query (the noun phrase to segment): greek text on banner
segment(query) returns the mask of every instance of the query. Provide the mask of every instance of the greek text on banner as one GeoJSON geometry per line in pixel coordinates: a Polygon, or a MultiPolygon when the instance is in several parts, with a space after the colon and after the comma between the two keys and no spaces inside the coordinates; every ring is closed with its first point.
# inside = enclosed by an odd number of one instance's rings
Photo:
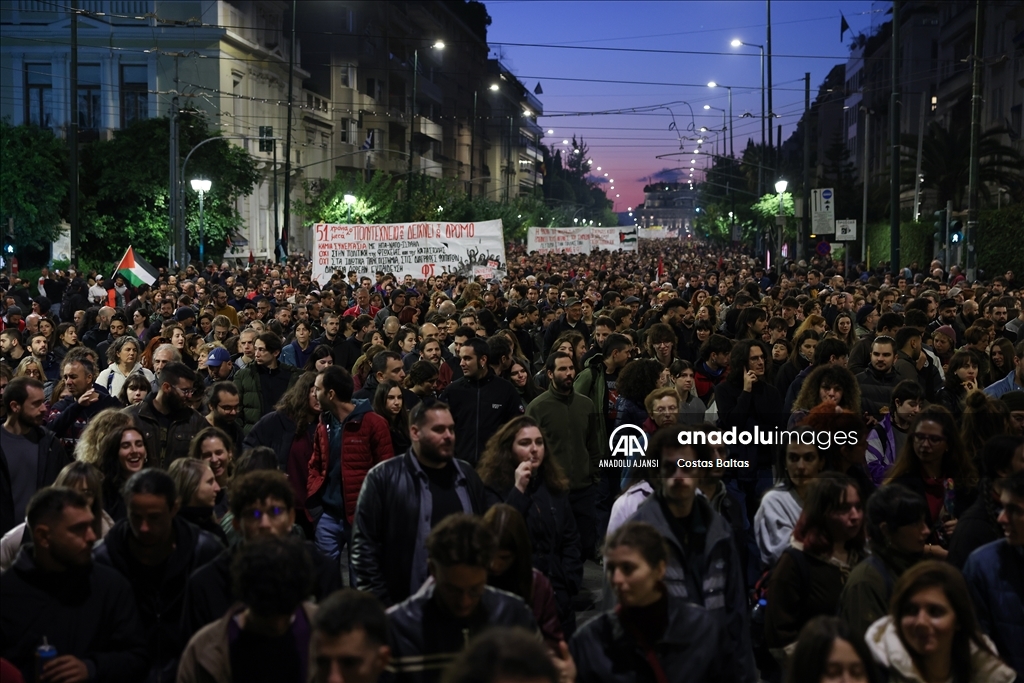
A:
{"type": "Polygon", "coordinates": [[[472,274],[474,267],[488,267],[496,274],[503,275],[506,267],[502,222],[495,220],[473,223],[424,222],[374,225],[318,224],[314,226],[315,247],[313,263],[313,279],[322,285],[328,282],[336,270],[345,275],[350,271],[372,277],[378,271],[393,273],[400,278],[409,275],[419,279],[445,273],[472,274]]]}

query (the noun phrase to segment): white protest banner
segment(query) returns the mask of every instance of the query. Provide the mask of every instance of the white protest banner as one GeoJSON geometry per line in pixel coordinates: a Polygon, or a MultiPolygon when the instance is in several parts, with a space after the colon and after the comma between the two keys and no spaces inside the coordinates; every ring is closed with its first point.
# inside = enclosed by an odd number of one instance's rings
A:
{"type": "Polygon", "coordinates": [[[315,243],[312,277],[322,285],[329,281],[335,270],[347,275],[349,271],[372,277],[378,271],[393,273],[400,279],[407,275],[420,279],[443,273],[457,273],[472,275],[475,267],[484,267],[497,277],[504,275],[506,264],[502,221],[494,220],[474,223],[423,222],[374,225],[318,224],[314,226],[315,243]]]}
{"type": "Polygon", "coordinates": [[[652,226],[648,228],[638,228],[638,239],[678,239],[679,234],[677,229],[671,229],[664,226],[652,226]]]}
{"type": "Polygon", "coordinates": [[[571,254],[588,254],[595,250],[624,251],[634,251],[636,247],[635,240],[623,239],[625,229],[616,227],[554,228],[530,227],[527,234],[527,252],[571,254]]]}

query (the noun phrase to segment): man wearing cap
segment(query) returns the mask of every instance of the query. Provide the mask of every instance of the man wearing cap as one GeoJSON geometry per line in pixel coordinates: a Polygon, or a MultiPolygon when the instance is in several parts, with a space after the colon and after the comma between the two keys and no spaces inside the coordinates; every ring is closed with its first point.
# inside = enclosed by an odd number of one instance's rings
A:
{"type": "Polygon", "coordinates": [[[984,391],[987,395],[995,398],[999,398],[1008,392],[1017,391],[1024,391],[1024,341],[1016,345],[1014,357],[1012,360],[1013,369],[1002,379],[986,387],[984,391]]]}
{"type": "Polygon", "coordinates": [[[25,330],[26,324],[23,318],[22,309],[18,306],[12,305],[8,307],[6,315],[3,319],[0,319],[0,329],[9,329],[21,332],[25,330]]]}
{"type": "Polygon", "coordinates": [[[107,291],[103,285],[103,275],[96,275],[95,278],[89,288],[88,293],[89,300],[94,304],[99,304],[104,302],[107,298],[107,291]]]}
{"type": "Polygon", "coordinates": [[[208,372],[204,378],[204,383],[208,387],[217,382],[221,381],[232,380],[235,374],[236,366],[231,361],[231,356],[227,349],[222,347],[215,347],[207,354],[206,365],[208,372]]]}
{"type": "Polygon", "coordinates": [[[856,318],[857,326],[855,331],[858,339],[874,334],[879,317],[879,314],[874,305],[866,304],[857,311],[856,318]]]}
{"type": "Polygon", "coordinates": [[[397,318],[405,307],[407,302],[407,294],[405,290],[401,289],[396,289],[391,294],[391,304],[380,309],[373,318],[375,329],[383,329],[385,323],[388,318],[393,316],[397,318]]]}
{"type": "Polygon", "coordinates": [[[570,297],[565,302],[563,315],[549,326],[545,335],[545,354],[549,351],[558,337],[565,332],[573,330],[581,333],[587,346],[590,342],[590,332],[582,318],[582,305],[578,298],[570,297]]]}
{"type": "Polygon", "coordinates": [[[175,319],[182,328],[185,334],[188,334],[196,332],[194,326],[196,317],[195,312],[191,307],[185,306],[181,306],[175,312],[175,319]]]}
{"type": "Polygon", "coordinates": [[[622,305],[631,309],[633,320],[639,320],[638,311],[640,307],[641,301],[637,296],[628,296],[622,301],[622,305]]]}

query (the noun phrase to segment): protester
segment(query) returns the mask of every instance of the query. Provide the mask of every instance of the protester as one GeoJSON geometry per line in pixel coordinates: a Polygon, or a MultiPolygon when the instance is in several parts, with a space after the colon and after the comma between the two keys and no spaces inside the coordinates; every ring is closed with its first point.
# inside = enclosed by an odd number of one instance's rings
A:
{"type": "Polygon", "coordinates": [[[214,507],[221,489],[209,464],[201,460],[190,458],[182,458],[171,463],[168,472],[174,481],[179,497],[179,506],[178,517],[217,537],[223,545],[228,546],[228,540],[215,515],[214,507]]]}
{"type": "Polygon", "coordinates": [[[581,589],[583,576],[580,539],[569,499],[569,481],[556,461],[547,457],[546,443],[543,432],[531,417],[522,416],[509,421],[489,440],[477,470],[493,503],[506,503],[520,513],[528,527],[533,565],[549,579],[555,592],[562,632],[569,638],[574,632],[576,623],[571,600],[581,589]]]}
{"type": "Polygon", "coordinates": [[[1024,634],[1024,616],[1019,608],[1024,600],[1024,561],[1020,552],[1024,544],[1024,472],[1019,471],[999,482],[1001,511],[997,520],[1004,530],[1005,537],[982,546],[971,554],[963,570],[982,629],[992,640],[1005,661],[1015,669],[1018,676],[1024,675],[1024,655],[1020,647],[1024,634]]]}
{"type": "Polygon", "coordinates": [[[74,489],[49,486],[40,490],[30,501],[27,514],[27,525],[33,541],[22,548],[12,568],[0,574],[0,657],[12,663],[26,680],[85,681],[89,679],[130,682],[144,679],[148,667],[146,644],[131,586],[120,573],[93,560],[93,547],[96,541],[94,515],[86,499],[74,489]],[[40,646],[51,646],[57,653],[51,661],[40,663],[37,651],[40,646]],[[41,663],[42,671],[39,677],[34,673],[41,663]]]}
{"type": "Polygon", "coordinates": [[[815,616],[836,614],[839,606],[840,596],[852,568],[862,559],[864,542],[863,509],[859,491],[853,480],[841,474],[823,473],[813,481],[808,491],[806,501],[788,547],[781,555],[768,583],[769,598],[765,618],[765,643],[780,662],[785,659],[783,651],[794,644],[803,626],[815,616]]]}
{"type": "Polygon", "coordinates": [[[801,630],[789,664],[787,683],[800,683],[842,681],[848,683],[880,683],[873,660],[863,639],[852,634],[844,621],[833,616],[819,616],[810,620],[801,630]]]}
{"type": "Polygon", "coordinates": [[[374,593],[386,606],[397,604],[416,592],[427,578],[426,540],[431,530],[449,515],[459,513],[482,514],[486,508],[485,489],[478,476],[469,464],[454,458],[454,422],[447,404],[437,402],[415,406],[410,413],[410,436],[413,446],[403,455],[386,460],[367,473],[356,506],[352,529],[351,563],[357,588],[374,593]]]}
{"type": "Polygon", "coordinates": [[[923,497],[898,484],[890,484],[883,487],[869,499],[866,512],[867,549],[871,553],[852,569],[841,594],[839,613],[849,626],[851,633],[861,641],[869,626],[887,613],[894,584],[906,570],[924,558],[924,547],[930,533],[926,520],[927,504],[923,497]]]}
{"type": "Polygon", "coordinates": [[[537,627],[531,612],[519,597],[495,589],[487,585],[488,572],[496,547],[495,538],[480,519],[471,515],[457,513],[447,517],[432,530],[427,540],[429,577],[415,594],[388,610],[389,639],[392,649],[391,667],[396,682],[432,683],[439,680],[442,668],[453,661],[471,639],[485,628],[498,626],[524,628],[535,632],[537,627]],[[429,661],[432,666],[423,666],[424,661],[429,661]]]}
{"type": "Polygon", "coordinates": [[[64,359],[61,374],[64,382],[71,395],[65,398],[61,398],[52,406],[46,419],[46,426],[56,434],[61,441],[66,452],[73,452],[77,441],[85,429],[88,422],[104,409],[122,407],[120,402],[94,381],[98,374],[95,362],[84,353],[69,353],[64,359]]]}
{"type": "Polygon", "coordinates": [[[4,389],[2,394],[6,418],[0,430],[3,437],[0,441],[0,510],[0,535],[5,534],[24,520],[28,504],[37,490],[53,483],[63,467],[71,461],[57,434],[43,427],[46,413],[43,382],[27,377],[13,378],[4,389]]]}
{"type": "Polygon", "coordinates": [[[379,384],[374,395],[373,404],[373,409],[376,414],[382,417],[387,421],[394,453],[401,454],[407,451],[411,444],[408,434],[408,411],[405,407],[402,386],[394,382],[388,380],[379,384]]]}
{"type": "Polygon", "coordinates": [[[208,426],[206,419],[187,404],[195,390],[195,372],[182,363],[171,362],[163,368],[157,378],[160,384],[158,391],[148,396],[140,403],[125,409],[139,423],[150,459],[150,466],[165,468],[176,459],[188,456],[189,444],[195,435],[208,426]]]}
{"type": "Polygon", "coordinates": [[[867,645],[878,666],[888,675],[890,681],[933,680],[937,681],[960,680],[976,683],[1009,683],[1017,677],[1015,671],[1001,661],[991,640],[984,635],[972,604],[967,584],[958,570],[943,562],[931,560],[922,562],[907,570],[895,585],[888,615],[873,623],[866,634],[867,645]]]}
{"type": "Polygon", "coordinates": [[[554,589],[544,573],[532,566],[532,547],[526,523],[521,514],[509,505],[500,503],[492,506],[484,516],[484,522],[497,541],[497,546],[489,568],[488,585],[518,596],[529,606],[538,625],[545,643],[555,651],[565,638],[559,616],[554,589]]]}
{"type": "Polygon", "coordinates": [[[299,540],[290,538],[271,538],[244,546],[232,562],[232,573],[239,601],[221,617],[194,635],[182,654],[177,679],[178,683],[199,683],[204,681],[269,680],[291,683],[307,683],[311,672],[310,651],[311,624],[316,606],[305,601],[311,581],[311,563],[307,550],[299,540]]]}
{"type": "Polygon", "coordinates": [[[297,367],[279,362],[279,357],[282,347],[281,338],[273,332],[263,332],[256,339],[253,345],[256,363],[250,363],[236,373],[234,381],[239,391],[241,406],[241,420],[243,432],[247,435],[257,421],[273,407],[283,395],[297,380],[301,372],[297,367]]]}
{"type": "MultiPolygon", "coordinates": [[[[238,599],[237,586],[232,584],[231,569],[233,560],[245,546],[269,538],[283,538],[293,535],[296,512],[290,484],[281,472],[256,470],[237,476],[230,484],[231,527],[240,538],[240,542],[224,550],[207,564],[197,570],[190,576],[186,587],[182,615],[182,623],[185,637],[190,637],[202,627],[219,619],[238,599]]],[[[342,586],[338,561],[327,557],[318,551],[312,542],[306,540],[304,544],[310,559],[313,578],[309,595],[320,601],[342,586]]]]}
{"type": "MultiPolygon", "coordinates": [[[[776,463],[776,482],[773,488],[766,491],[754,516],[754,530],[762,566],[766,568],[774,565],[789,546],[792,533],[801,515],[808,493],[816,478],[825,468],[825,460],[813,443],[807,444],[794,439],[784,446],[778,447],[779,456],[776,463]]],[[[799,438],[812,431],[806,428],[795,430],[799,438]]]]}
{"type": "Polygon", "coordinates": [[[391,659],[391,649],[388,643],[387,618],[383,607],[373,595],[351,589],[344,589],[334,593],[319,603],[313,622],[311,666],[315,667],[313,679],[316,683],[377,683],[391,659]]]}
{"type": "Polygon", "coordinates": [[[186,583],[191,573],[213,559],[224,549],[217,537],[199,529],[177,516],[179,508],[178,497],[173,480],[167,473],[156,469],[145,469],[132,475],[125,484],[122,493],[128,518],[118,521],[93,552],[94,562],[116,569],[130,584],[140,613],[142,632],[146,638],[151,676],[156,679],[169,680],[185,642],[181,628],[181,616],[186,583]]]}
{"type": "Polygon", "coordinates": [[[631,681],[639,678],[672,683],[693,680],[749,680],[737,670],[740,660],[733,651],[723,623],[710,612],[674,594],[665,584],[670,555],[666,541],[656,528],[644,522],[630,522],[611,533],[604,545],[604,568],[616,596],[617,607],[588,622],[570,642],[570,651],[578,672],[575,680],[590,683],[631,681]]]}

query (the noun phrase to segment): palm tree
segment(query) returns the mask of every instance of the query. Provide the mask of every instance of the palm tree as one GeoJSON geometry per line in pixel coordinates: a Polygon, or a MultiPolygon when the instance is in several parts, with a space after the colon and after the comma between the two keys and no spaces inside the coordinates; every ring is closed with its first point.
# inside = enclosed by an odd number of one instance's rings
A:
{"type": "MultiPolygon", "coordinates": [[[[936,191],[939,206],[943,206],[951,199],[956,210],[966,209],[970,167],[970,128],[962,127],[948,130],[933,122],[924,136],[922,148],[922,188],[936,191]]],[[[979,141],[979,194],[985,202],[995,204],[993,188],[1007,185],[1015,195],[1024,188],[1024,156],[999,140],[1010,131],[1000,127],[983,132],[979,141]]],[[[905,188],[913,188],[916,162],[917,136],[905,133],[902,137],[901,185],[905,188]]]]}

